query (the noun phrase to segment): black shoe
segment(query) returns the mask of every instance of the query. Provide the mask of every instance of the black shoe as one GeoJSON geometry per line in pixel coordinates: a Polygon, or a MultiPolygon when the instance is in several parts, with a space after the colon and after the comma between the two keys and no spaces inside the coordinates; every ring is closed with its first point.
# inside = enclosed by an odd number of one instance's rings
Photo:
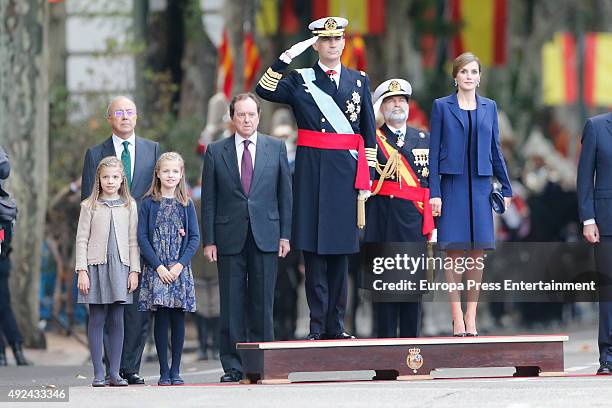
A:
{"type": "Polygon", "coordinates": [[[307,337],[306,336],[306,340],[322,340],[323,338],[323,336],[319,333],[309,333],[307,337]]]}
{"type": "Polygon", "coordinates": [[[6,366],[8,365],[6,357],[5,350],[3,349],[4,350],[0,350],[0,366],[6,366]]]}
{"type": "Polygon", "coordinates": [[[235,370],[231,370],[227,372],[220,378],[220,382],[238,382],[243,379],[242,378],[242,373],[239,371],[235,370]]]}
{"type": "Polygon", "coordinates": [[[109,380],[109,385],[112,387],[119,387],[128,386],[128,382],[127,380],[120,377],[115,378],[111,377],[109,380]]]}
{"type": "Polygon", "coordinates": [[[174,377],[171,377],[171,385],[183,385],[185,384],[183,379],[179,376],[178,375],[174,377]]]}
{"type": "Polygon", "coordinates": [[[329,337],[329,339],[337,339],[342,340],[355,339],[355,336],[349,334],[345,332],[341,332],[336,334],[332,337],[329,337]]]}
{"type": "Polygon", "coordinates": [[[145,384],[144,378],[140,377],[137,373],[132,373],[130,374],[124,373],[120,375],[123,378],[127,381],[129,385],[141,385],[145,384]]]}
{"type": "Polygon", "coordinates": [[[601,362],[600,365],[599,369],[597,371],[597,375],[612,375],[612,362],[601,362]]]}
{"type": "Polygon", "coordinates": [[[473,333],[467,332],[465,334],[466,337],[477,337],[478,335],[478,333],[477,332],[473,333]]]}
{"type": "Polygon", "coordinates": [[[11,345],[17,365],[20,366],[26,366],[31,365],[31,364],[24,356],[21,343],[15,343],[11,345]]]}
{"type": "Polygon", "coordinates": [[[107,385],[105,380],[101,380],[95,379],[92,382],[92,387],[105,387],[107,385]]]}
{"type": "Polygon", "coordinates": [[[453,333],[453,337],[465,337],[469,335],[465,332],[458,333],[454,333],[454,319],[451,323],[451,330],[453,333]]]}

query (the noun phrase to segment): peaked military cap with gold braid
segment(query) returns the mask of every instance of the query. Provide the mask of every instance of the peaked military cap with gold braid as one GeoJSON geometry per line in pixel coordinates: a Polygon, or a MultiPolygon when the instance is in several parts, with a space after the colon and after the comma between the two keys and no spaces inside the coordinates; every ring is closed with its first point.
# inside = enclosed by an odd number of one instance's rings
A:
{"type": "Polygon", "coordinates": [[[314,21],[308,25],[308,29],[315,35],[321,37],[331,37],[342,36],[346,27],[348,24],[348,20],[344,18],[340,17],[325,17],[314,21]]]}
{"type": "Polygon", "coordinates": [[[383,82],[377,87],[373,95],[374,103],[377,103],[379,99],[383,99],[387,97],[399,95],[410,97],[412,93],[412,89],[410,83],[403,79],[394,78],[383,82]]]}

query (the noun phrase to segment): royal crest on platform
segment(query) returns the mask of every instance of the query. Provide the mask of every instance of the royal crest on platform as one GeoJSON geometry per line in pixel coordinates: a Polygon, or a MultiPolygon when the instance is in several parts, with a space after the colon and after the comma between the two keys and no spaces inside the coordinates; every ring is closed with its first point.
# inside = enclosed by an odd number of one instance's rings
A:
{"type": "Polygon", "coordinates": [[[421,368],[424,362],[423,357],[420,353],[422,349],[414,347],[416,348],[411,348],[408,350],[409,354],[406,359],[406,363],[408,367],[412,369],[415,374],[419,368],[421,368]]]}

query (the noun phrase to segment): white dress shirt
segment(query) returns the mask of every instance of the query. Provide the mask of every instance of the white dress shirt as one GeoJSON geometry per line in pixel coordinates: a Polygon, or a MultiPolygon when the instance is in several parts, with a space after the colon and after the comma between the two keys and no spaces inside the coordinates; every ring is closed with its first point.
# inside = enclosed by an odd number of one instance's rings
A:
{"type": "Polygon", "coordinates": [[[121,156],[124,150],[123,142],[126,140],[129,142],[128,149],[130,154],[131,162],[131,167],[130,171],[132,182],[134,177],[135,153],[135,133],[131,133],[133,134],[127,139],[123,139],[114,134],[113,133],[112,138],[115,150],[116,156],[121,161],[121,156]]]}
{"type": "Polygon", "coordinates": [[[340,79],[341,69],[341,63],[340,63],[334,67],[328,67],[321,63],[319,59],[318,64],[323,71],[324,73],[329,70],[333,70],[337,73],[330,76],[333,80],[336,86],[336,88],[338,88],[340,79]]]}
{"type": "MultiPolygon", "coordinates": [[[[244,150],[244,142],[245,138],[244,138],[237,133],[235,133],[234,137],[238,163],[238,170],[241,177],[241,168],[242,158],[244,150]]],[[[251,155],[253,167],[254,169],[256,151],[257,135],[257,131],[247,138],[250,142],[248,148],[251,155]]]]}

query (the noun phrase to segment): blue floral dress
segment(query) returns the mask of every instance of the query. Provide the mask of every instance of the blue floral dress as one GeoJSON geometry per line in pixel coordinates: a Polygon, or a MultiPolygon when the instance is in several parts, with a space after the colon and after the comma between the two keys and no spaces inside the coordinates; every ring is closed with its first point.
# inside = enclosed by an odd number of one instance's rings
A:
{"type": "MultiPolygon", "coordinates": [[[[145,263],[141,284],[139,302],[139,311],[155,311],[159,307],[180,308],[188,312],[195,312],[196,304],[194,282],[191,265],[185,265],[178,278],[170,284],[165,284],[161,281],[157,272],[145,263]]],[[[153,233],[152,242],[153,248],[162,263],[169,269],[177,263],[182,242],[186,237],[183,222],[184,207],[174,198],[162,198],[155,222],[156,226],[153,233]]]]}

